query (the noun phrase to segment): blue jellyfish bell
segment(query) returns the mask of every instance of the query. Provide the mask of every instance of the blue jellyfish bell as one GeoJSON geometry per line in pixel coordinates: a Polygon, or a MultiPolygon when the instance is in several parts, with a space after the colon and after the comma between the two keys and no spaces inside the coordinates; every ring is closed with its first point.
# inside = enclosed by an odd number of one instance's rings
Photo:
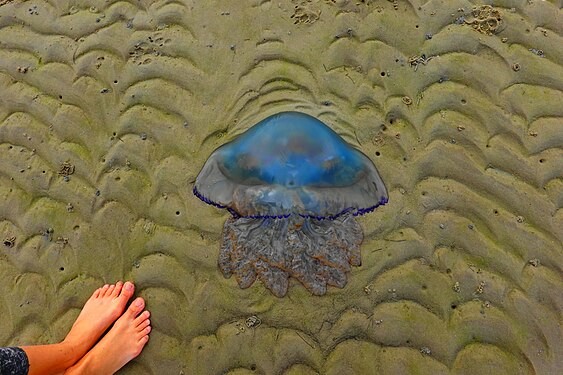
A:
{"type": "Polygon", "coordinates": [[[213,152],[198,175],[193,191],[198,198],[211,205],[228,210],[233,215],[224,224],[219,261],[219,267],[226,278],[234,275],[241,288],[248,288],[258,278],[279,298],[287,293],[289,277],[297,279],[314,295],[324,295],[328,285],[343,288],[346,283],[346,274],[352,265],[359,266],[361,262],[360,249],[364,234],[355,217],[372,211],[389,200],[386,188],[376,168],[369,158],[346,142],[336,133],[316,118],[297,112],[282,112],[264,119],[241,135],[213,152]]]}

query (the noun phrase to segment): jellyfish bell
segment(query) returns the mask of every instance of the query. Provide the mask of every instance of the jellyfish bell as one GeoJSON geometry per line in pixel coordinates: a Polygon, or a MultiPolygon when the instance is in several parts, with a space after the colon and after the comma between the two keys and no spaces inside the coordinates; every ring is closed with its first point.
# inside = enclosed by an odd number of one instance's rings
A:
{"type": "Polygon", "coordinates": [[[328,284],[343,288],[351,265],[360,266],[360,246],[364,233],[354,217],[369,212],[388,201],[386,188],[374,165],[369,158],[346,142],[336,133],[318,119],[300,112],[282,112],[266,118],[230,142],[220,147],[213,152],[197,177],[193,191],[196,196],[204,202],[229,211],[233,215],[225,222],[218,266],[226,278],[234,274],[240,288],[248,288],[258,277],[277,297],[283,297],[287,291],[289,277],[295,277],[314,295],[324,295],[328,284]]]}

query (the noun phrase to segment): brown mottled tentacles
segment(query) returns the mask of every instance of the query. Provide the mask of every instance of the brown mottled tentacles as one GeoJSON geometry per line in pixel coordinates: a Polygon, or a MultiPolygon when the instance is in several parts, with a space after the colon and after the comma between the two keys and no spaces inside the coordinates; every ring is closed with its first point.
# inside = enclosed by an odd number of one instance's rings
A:
{"type": "Polygon", "coordinates": [[[317,220],[293,215],[289,218],[280,219],[266,218],[255,219],[249,218],[232,218],[226,221],[223,232],[223,241],[219,258],[219,266],[225,277],[229,277],[234,274],[240,288],[250,287],[258,277],[275,296],[282,297],[287,293],[289,277],[293,277],[300,281],[310,292],[316,295],[326,294],[327,284],[341,288],[346,285],[346,274],[353,265],[361,265],[360,247],[363,237],[362,229],[350,213],[334,220],[317,220]]]}

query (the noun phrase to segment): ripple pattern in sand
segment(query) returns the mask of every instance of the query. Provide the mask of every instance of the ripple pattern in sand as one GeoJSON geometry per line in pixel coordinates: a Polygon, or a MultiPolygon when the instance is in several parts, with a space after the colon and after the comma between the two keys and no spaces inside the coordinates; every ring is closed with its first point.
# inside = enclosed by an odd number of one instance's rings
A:
{"type": "Polygon", "coordinates": [[[0,317],[0,345],[52,342],[63,338],[89,294],[101,283],[133,278],[152,312],[154,330],[143,354],[123,370],[123,374],[405,374],[556,374],[562,370],[563,240],[563,80],[562,15],[554,2],[493,2],[502,19],[493,35],[482,34],[468,24],[473,4],[463,1],[381,1],[251,0],[241,3],[218,1],[7,1],[0,1],[0,235],[0,317]],[[283,300],[274,297],[258,283],[244,291],[232,280],[223,279],[217,267],[220,233],[226,213],[202,205],[190,192],[196,175],[212,150],[266,116],[282,110],[297,110],[316,115],[375,161],[390,191],[390,203],[360,220],[367,236],[362,247],[363,265],[352,272],[345,290],[331,289],[325,297],[314,297],[297,284],[283,300]]]}

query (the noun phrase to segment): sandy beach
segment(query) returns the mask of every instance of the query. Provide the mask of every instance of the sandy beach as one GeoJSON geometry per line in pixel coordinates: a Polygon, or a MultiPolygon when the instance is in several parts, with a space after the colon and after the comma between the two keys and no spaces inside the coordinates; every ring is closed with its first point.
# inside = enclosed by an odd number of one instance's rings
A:
{"type": "Polygon", "coordinates": [[[86,300],[99,285],[132,279],[151,312],[153,331],[146,349],[119,374],[511,374],[563,374],[563,15],[558,1],[492,1],[490,6],[464,1],[245,0],[241,1],[197,0],[128,1],[0,0],[0,241],[0,346],[49,343],[63,339],[86,300]],[[225,279],[217,266],[222,227],[230,213],[204,204],[191,193],[197,175],[212,151],[266,117],[281,111],[299,111],[317,117],[373,161],[389,191],[389,203],[358,219],[365,236],[361,248],[362,264],[349,272],[345,289],[330,287],[325,296],[314,296],[292,278],[287,296],[277,299],[259,281],[243,291],[234,278],[225,279]]]}

